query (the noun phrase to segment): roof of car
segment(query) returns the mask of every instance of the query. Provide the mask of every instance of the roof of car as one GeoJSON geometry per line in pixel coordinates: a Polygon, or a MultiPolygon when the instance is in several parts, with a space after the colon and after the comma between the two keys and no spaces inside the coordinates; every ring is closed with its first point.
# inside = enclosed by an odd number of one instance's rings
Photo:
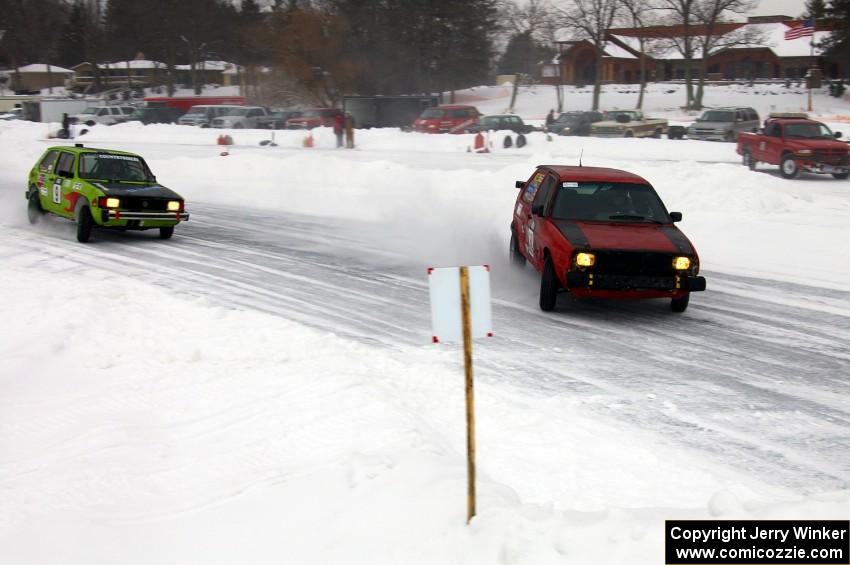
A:
{"type": "Polygon", "coordinates": [[[48,148],[48,151],[53,150],[63,150],[75,153],[91,152],[124,155],[138,157],[138,155],[130,152],[109,149],[105,149],[83,146],[74,145],[72,146],[55,146],[48,148]]]}
{"type": "Polygon", "coordinates": [[[483,116],[483,118],[498,118],[513,117],[520,118],[514,114],[491,114],[489,115],[483,116]]]}
{"type": "Polygon", "coordinates": [[[471,109],[469,108],[475,109],[475,107],[470,105],[454,105],[450,104],[448,105],[441,105],[437,106],[437,108],[442,109],[471,109]]]}
{"type": "Polygon", "coordinates": [[[558,175],[561,181],[609,181],[642,184],[650,184],[645,179],[632,173],[616,169],[601,167],[569,166],[564,165],[539,165],[538,168],[542,169],[546,169],[558,175]]]}

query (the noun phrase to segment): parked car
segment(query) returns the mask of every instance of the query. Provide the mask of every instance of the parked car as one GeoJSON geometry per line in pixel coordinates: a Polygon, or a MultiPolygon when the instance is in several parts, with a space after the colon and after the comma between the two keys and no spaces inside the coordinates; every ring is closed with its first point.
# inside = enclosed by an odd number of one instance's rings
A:
{"type": "Polygon", "coordinates": [[[757,112],[753,108],[737,107],[719,108],[705,111],[687,130],[688,139],[727,141],[732,142],[736,141],[739,133],[744,132],[757,132],[760,126],[760,119],[757,112]]]}
{"type": "Polygon", "coordinates": [[[278,110],[271,112],[267,115],[257,119],[256,127],[262,129],[286,129],[287,119],[299,117],[303,114],[300,110],[278,110]]]}
{"type": "Polygon", "coordinates": [[[807,118],[771,117],[766,120],[763,133],[742,133],[738,135],[737,151],[742,157],[743,164],[754,170],[759,162],[767,163],[779,166],[781,175],[787,179],[794,179],[802,171],[820,174],[831,174],[834,178],[843,180],[850,177],[850,145],[838,140],[842,136],[841,132],[833,132],[824,124],[807,118]]]}
{"type": "Polygon", "coordinates": [[[71,147],[61,146],[48,148],[29,173],[26,194],[29,223],[36,223],[44,213],[48,213],[75,221],[77,241],[88,242],[94,227],[122,230],[139,230],[158,229],[160,238],[169,239],[178,223],[189,219],[183,198],[175,192],[159,184],[141,156],[126,152],[104,149],[85,148],[81,143],[71,147]]]}
{"type": "Polygon", "coordinates": [[[0,114],[0,120],[19,120],[23,119],[23,109],[20,107],[16,107],[0,114]]]}
{"type": "Polygon", "coordinates": [[[129,106],[94,106],[86,109],[80,113],[69,117],[72,123],[81,123],[90,126],[97,124],[108,125],[112,125],[119,122],[124,121],[126,117],[133,113],[135,107],[129,106]]]}
{"type": "Polygon", "coordinates": [[[605,112],[603,121],[592,124],[591,129],[591,137],[652,137],[659,138],[667,131],[668,123],[666,119],[644,117],[642,110],[615,110],[605,112]]]}
{"type": "Polygon", "coordinates": [[[138,121],[144,124],[161,123],[176,123],[183,113],[180,109],[169,107],[136,107],[133,112],[125,117],[124,121],[138,121]]]}
{"type": "Polygon", "coordinates": [[[244,106],[220,104],[222,105],[196,105],[191,107],[190,110],[178,119],[178,124],[183,125],[199,126],[203,128],[210,127],[212,120],[244,106]]]}
{"type": "Polygon", "coordinates": [[[302,111],[300,116],[289,118],[286,123],[287,129],[312,129],[316,127],[333,127],[337,116],[342,114],[342,110],[334,108],[313,108],[302,111]]]}
{"type": "Polygon", "coordinates": [[[698,275],[700,267],[698,255],[692,244],[674,224],[682,219],[681,213],[668,211],[649,182],[639,176],[617,169],[574,166],[538,166],[527,181],[516,181],[519,191],[513,211],[509,252],[512,264],[519,266],[529,263],[542,274],[539,299],[540,308],[547,312],[555,309],[558,292],[565,291],[576,297],[592,297],[622,299],[669,298],[673,312],[683,312],[689,304],[690,293],[705,290],[705,279],[698,275]]]}
{"type": "Polygon", "coordinates": [[[481,115],[475,107],[463,105],[441,105],[425,109],[412,125],[412,131],[428,133],[465,133],[473,126],[477,125],[481,115]]]}
{"type": "Polygon", "coordinates": [[[593,111],[570,111],[561,113],[549,127],[548,130],[552,133],[560,135],[579,136],[589,136],[591,132],[591,125],[604,119],[601,112],[593,111]]]}
{"type": "Polygon", "coordinates": [[[536,130],[533,126],[524,123],[522,119],[518,116],[509,114],[503,115],[491,115],[480,117],[478,123],[468,127],[468,131],[473,133],[481,131],[500,130],[509,130],[519,134],[526,134],[536,130]]]}
{"type": "Polygon", "coordinates": [[[268,116],[267,110],[263,107],[255,106],[248,106],[236,109],[228,113],[215,118],[211,121],[211,127],[217,128],[250,129],[256,129],[258,126],[258,119],[268,116]]]}

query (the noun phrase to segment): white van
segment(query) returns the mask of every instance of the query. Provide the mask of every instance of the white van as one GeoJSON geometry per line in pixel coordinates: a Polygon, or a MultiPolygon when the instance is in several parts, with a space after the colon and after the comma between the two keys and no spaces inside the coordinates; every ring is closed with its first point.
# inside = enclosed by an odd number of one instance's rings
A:
{"type": "Polygon", "coordinates": [[[125,120],[135,109],[131,106],[94,106],[85,109],[83,112],[69,117],[77,123],[92,126],[96,124],[111,125],[125,120]]]}

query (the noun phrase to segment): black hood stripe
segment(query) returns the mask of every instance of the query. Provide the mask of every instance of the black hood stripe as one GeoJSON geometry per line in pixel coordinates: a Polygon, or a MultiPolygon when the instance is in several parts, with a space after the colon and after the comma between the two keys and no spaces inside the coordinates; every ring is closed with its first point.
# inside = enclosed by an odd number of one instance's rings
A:
{"type": "Polygon", "coordinates": [[[579,225],[574,221],[559,219],[561,220],[553,220],[553,222],[558,229],[569,242],[573,248],[586,249],[590,248],[589,242],[585,234],[579,225]]]}
{"type": "Polygon", "coordinates": [[[679,229],[671,225],[662,226],[661,230],[672,244],[676,247],[679,252],[688,255],[693,255],[693,249],[689,241],[685,237],[679,229]]]}

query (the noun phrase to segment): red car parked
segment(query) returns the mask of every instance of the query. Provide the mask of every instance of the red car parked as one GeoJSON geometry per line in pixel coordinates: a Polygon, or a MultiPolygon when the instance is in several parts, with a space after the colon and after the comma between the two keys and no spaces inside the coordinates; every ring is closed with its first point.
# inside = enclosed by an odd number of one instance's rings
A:
{"type": "Polygon", "coordinates": [[[838,140],[841,136],[840,132],[833,133],[825,124],[801,117],[797,118],[788,117],[782,118],[772,116],[765,123],[763,133],[741,133],[738,137],[737,151],[742,157],[743,164],[754,170],[759,162],[778,165],[782,176],[787,179],[793,179],[802,171],[821,174],[831,174],[834,178],[842,180],[850,178],[850,145],[838,140]]]}
{"type": "Polygon", "coordinates": [[[672,311],[682,312],[688,307],[690,292],[705,290],[705,279],[699,275],[699,258],[692,244],[674,224],[683,218],[680,212],[669,213],[649,182],[636,175],[615,169],[574,166],[538,166],[528,181],[517,181],[516,186],[521,189],[516,201],[511,227],[510,256],[515,266],[529,263],[542,274],[540,292],[540,308],[545,311],[554,310],[558,292],[564,290],[577,297],[617,298],[621,299],[670,298],[672,311]]]}
{"type": "Polygon", "coordinates": [[[412,131],[428,133],[465,133],[471,126],[478,125],[480,114],[475,107],[463,105],[442,105],[428,108],[412,124],[412,131]]]}
{"type": "Polygon", "coordinates": [[[291,118],[287,120],[286,125],[287,129],[311,129],[322,126],[329,127],[333,127],[337,115],[342,115],[342,110],[334,108],[315,108],[302,111],[300,116],[291,118]]]}

